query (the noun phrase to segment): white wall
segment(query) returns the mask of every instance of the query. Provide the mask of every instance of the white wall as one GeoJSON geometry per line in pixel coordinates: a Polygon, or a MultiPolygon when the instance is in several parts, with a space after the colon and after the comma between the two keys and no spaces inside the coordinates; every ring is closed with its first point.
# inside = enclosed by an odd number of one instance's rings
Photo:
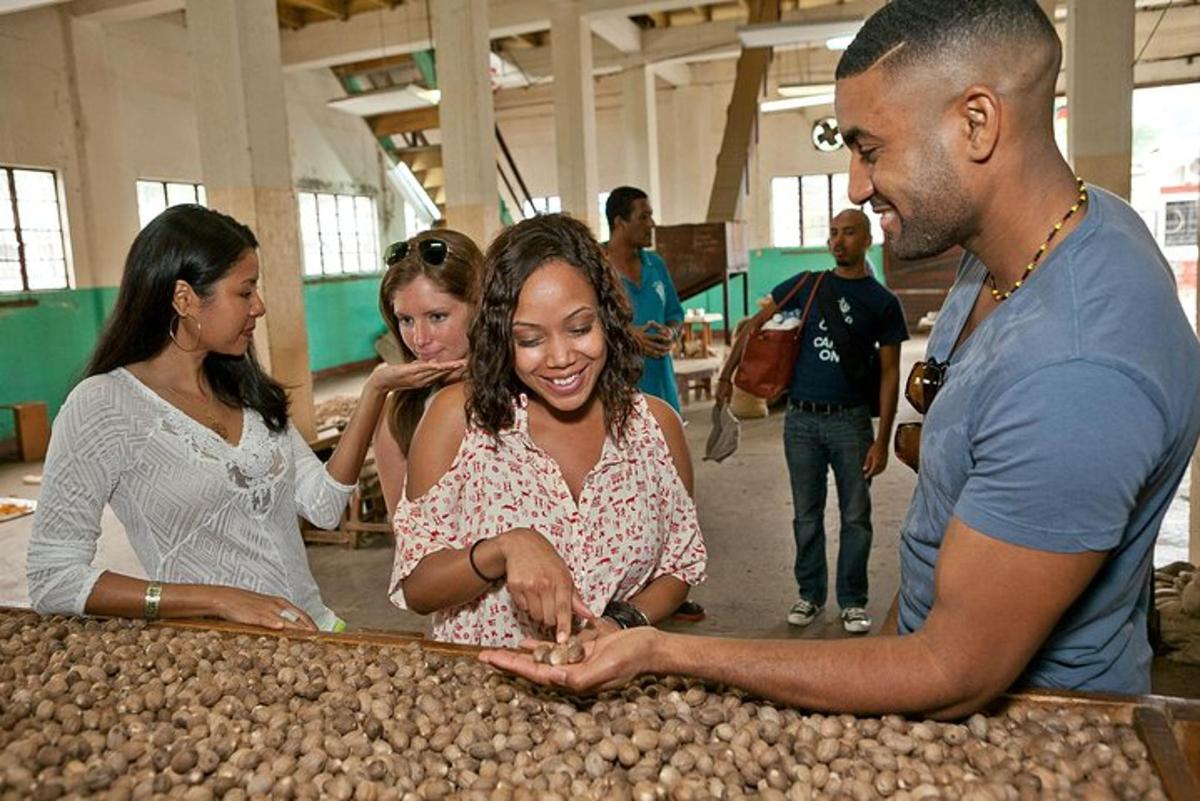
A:
{"type": "MultiPolygon", "coordinates": [[[[105,26],[72,20],[63,7],[53,7],[0,16],[0,163],[57,169],[65,195],[76,286],[117,285],[127,247],[138,229],[135,184],[137,178],[202,182],[188,38],[183,13],[105,26]]],[[[385,175],[385,159],[362,120],[326,108],[326,101],[343,93],[331,73],[326,70],[286,74],[285,84],[293,178],[299,188],[369,194],[376,197],[381,226],[381,247],[402,234],[403,218],[399,199],[385,175]]]]}

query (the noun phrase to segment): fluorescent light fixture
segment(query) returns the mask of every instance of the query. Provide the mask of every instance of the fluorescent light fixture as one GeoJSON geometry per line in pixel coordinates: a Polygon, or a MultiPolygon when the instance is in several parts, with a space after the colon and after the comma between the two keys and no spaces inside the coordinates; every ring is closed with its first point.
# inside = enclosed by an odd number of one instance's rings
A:
{"type": "Polygon", "coordinates": [[[764,113],[770,113],[831,104],[834,102],[834,94],[813,95],[805,97],[794,97],[760,102],[759,108],[764,113]]]}
{"type": "Polygon", "coordinates": [[[418,87],[413,89],[417,95],[432,105],[437,105],[440,103],[441,93],[439,89],[427,89],[418,87]]]}
{"type": "Polygon", "coordinates": [[[402,196],[422,214],[427,220],[432,221],[437,219],[442,215],[436,204],[405,162],[397,161],[389,174],[393,179],[400,191],[402,196]]]}
{"type": "Polygon", "coordinates": [[[326,105],[336,110],[362,117],[368,117],[384,113],[404,111],[435,106],[440,96],[439,90],[430,90],[415,84],[402,87],[391,87],[384,89],[356,94],[328,101],[326,105]]]}
{"type": "Polygon", "coordinates": [[[744,47],[750,48],[763,47],[775,47],[788,45],[817,43],[840,37],[853,37],[863,25],[863,19],[855,18],[824,22],[784,22],[749,25],[737,28],[737,34],[744,47]]]}
{"type": "Polygon", "coordinates": [[[782,84],[777,87],[778,94],[783,97],[809,97],[817,95],[833,95],[835,88],[833,84],[782,84]]]}
{"type": "Polygon", "coordinates": [[[854,35],[846,35],[842,36],[832,37],[826,40],[826,48],[832,51],[843,51],[847,49],[854,39],[854,35]]]}

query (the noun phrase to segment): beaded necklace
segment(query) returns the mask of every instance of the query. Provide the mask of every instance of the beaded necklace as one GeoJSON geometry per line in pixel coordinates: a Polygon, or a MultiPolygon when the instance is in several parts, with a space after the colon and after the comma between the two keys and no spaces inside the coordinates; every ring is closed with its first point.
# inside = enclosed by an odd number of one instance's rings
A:
{"type": "Polygon", "coordinates": [[[1079,194],[1077,200],[1054,226],[1046,239],[1038,249],[1026,267],[1021,277],[1008,291],[1001,293],[998,289],[994,275],[989,272],[988,277],[991,294],[995,302],[999,303],[1010,297],[1024,282],[1036,267],[1047,250],[1052,241],[1068,220],[1073,216],[1089,198],[1084,180],[1076,176],[1076,180],[1079,194]]]}

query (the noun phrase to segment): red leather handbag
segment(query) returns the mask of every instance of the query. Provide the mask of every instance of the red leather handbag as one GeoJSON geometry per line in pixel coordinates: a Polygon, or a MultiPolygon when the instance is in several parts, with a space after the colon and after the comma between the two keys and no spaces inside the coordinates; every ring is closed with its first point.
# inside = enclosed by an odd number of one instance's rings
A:
{"type": "MultiPolygon", "coordinates": [[[[734,385],[746,392],[773,402],[789,389],[800,350],[806,321],[825,273],[821,272],[817,276],[804,307],[797,327],[785,329],[764,329],[762,325],[747,334],[749,338],[733,380],[734,385]]],[[[811,277],[809,273],[804,275],[777,306],[783,309],[811,277]]]]}

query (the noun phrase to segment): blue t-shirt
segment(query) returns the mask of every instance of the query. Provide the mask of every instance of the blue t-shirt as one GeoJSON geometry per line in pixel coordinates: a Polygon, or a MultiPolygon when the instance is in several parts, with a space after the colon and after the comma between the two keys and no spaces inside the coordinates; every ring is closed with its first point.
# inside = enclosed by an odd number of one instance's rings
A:
{"type": "MultiPolygon", "coordinates": [[[[850,405],[866,404],[869,400],[860,389],[850,383],[841,365],[833,338],[821,313],[819,299],[814,299],[805,327],[802,343],[789,392],[790,399],[850,405]]],[[[831,270],[825,274],[823,281],[832,287],[847,328],[855,339],[879,346],[897,344],[910,338],[898,298],[871,276],[854,279],[841,278],[831,270]]],[[[817,277],[814,273],[807,283],[776,313],[785,317],[800,317],[817,277]]],[[[777,285],[771,292],[772,299],[778,306],[806,273],[801,273],[777,285]]]]}
{"type": "Polygon", "coordinates": [[[968,253],[931,334],[927,356],[949,364],[944,384],[924,419],[918,486],[901,529],[899,629],[903,634],[921,628],[934,601],[934,576],[941,542],[952,515],[989,537],[1026,548],[1059,553],[1108,551],[1108,558],[1086,590],[1065,613],[1017,683],[1023,686],[1131,693],[1149,692],[1152,653],[1145,633],[1154,540],[1200,435],[1200,345],[1181,308],[1170,269],[1139,216],[1124,201],[1091,185],[1085,219],[1010,298],[993,311],[951,355],[986,276],[986,266],[968,253]]]}
{"type": "MultiPolygon", "coordinates": [[[[622,280],[631,301],[635,326],[639,327],[652,320],[662,324],[677,325],[684,320],[684,312],[664,260],[654,252],[643,249],[640,251],[641,267],[640,286],[622,274],[622,280]]],[[[645,357],[643,374],[638,386],[642,392],[660,398],[679,411],[680,405],[671,356],[668,354],[662,357],[645,357]]]]}

